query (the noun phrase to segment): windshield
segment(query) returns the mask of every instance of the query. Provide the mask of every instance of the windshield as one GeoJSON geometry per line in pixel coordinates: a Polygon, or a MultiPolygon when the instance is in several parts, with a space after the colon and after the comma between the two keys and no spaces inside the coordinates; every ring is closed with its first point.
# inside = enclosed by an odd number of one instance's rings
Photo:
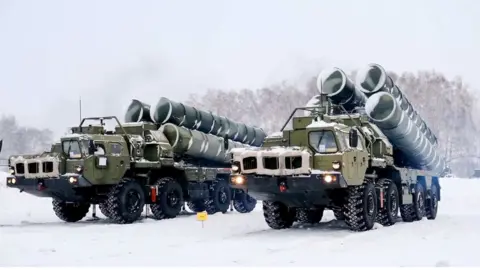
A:
{"type": "Polygon", "coordinates": [[[71,159],[80,159],[82,156],[82,154],[79,141],[75,140],[70,140],[72,141],[63,141],[62,146],[63,151],[65,155],[66,155],[71,159]]]}
{"type": "Polygon", "coordinates": [[[309,143],[312,148],[319,153],[334,153],[338,151],[337,143],[336,142],[334,133],[331,131],[313,131],[309,133],[309,143]]]}

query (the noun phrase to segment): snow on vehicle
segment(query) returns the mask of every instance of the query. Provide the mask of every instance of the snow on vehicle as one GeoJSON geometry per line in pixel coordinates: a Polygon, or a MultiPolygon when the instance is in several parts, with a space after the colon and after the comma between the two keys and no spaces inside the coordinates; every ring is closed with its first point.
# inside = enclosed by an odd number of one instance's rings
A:
{"type": "Polygon", "coordinates": [[[263,210],[266,223],[273,229],[290,228],[295,221],[303,223],[319,223],[325,209],[332,209],[337,219],[343,219],[352,231],[363,231],[372,229],[375,222],[388,226],[395,224],[399,212],[404,222],[420,220],[424,217],[435,220],[440,199],[440,188],[439,177],[445,173],[445,163],[436,148],[437,139],[404,95],[381,66],[373,64],[359,74],[357,87],[341,69],[326,70],[319,75],[317,85],[321,94],[308,103],[316,105],[294,110],[279,134],[267,137],[262,148],[233,149],[232,154],[232,164],[231,186],[243,189],[255,198],[263,201],[263,210]],[[305,111],[305,116],[294,116],[297,111],[305,111]],[[284,129],[291,120],[292,130],[284,129]]]}

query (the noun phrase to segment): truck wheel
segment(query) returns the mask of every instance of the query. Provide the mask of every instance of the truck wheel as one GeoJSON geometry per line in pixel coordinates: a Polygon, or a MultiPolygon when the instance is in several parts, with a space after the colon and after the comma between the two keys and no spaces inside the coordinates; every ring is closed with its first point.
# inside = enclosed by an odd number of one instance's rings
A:
{"type": "Polygon", "coordinates": [[[315,224],[320,222],[323,216],[324,210],[323,206],[322,208],[310,209],[297,209],[296,213],[296,217],[297,219],[300,223],[311,224],[315,224]]]}
{"type": "Polygon", "coordinates": [[[187,202],[187,204],[188,208],[195,212],[201,212],[205,211],[205,202],[202,200],[194,200],[196,201],[191,201],[187,202]]]}
{"type": "Polygon", "coordinates": [[[257,200],[242,190],[234,190],[234,192],[235,192],[233,205],[236,211],[240,213],[248,213],[254,210],[256,206],[257,202],[257,200]]]}
{"type": "Polygon", "coordinates": [[[141,185],[137,182],[131,179],[123,179],[120,183],[113,187],[108,196],[108,202],[110,218],[117,223],[122,224],[127,224],[132,223],[139,219],[143,211],[145,203],[145,194],[143,189],[141,185]]]}
{"type": "Polygon", "coordinates": [[[112,216],[112,215],[110,211],[110,206],[108,204],[108,200],[105,200],[105,201],[99,204],[99,208],[102,214],[108,218],[113,219],[112,216]]]}
{"type": "Polygon", "coordinates": [[[180,213],[184,204],[183,195],[183,191],[181,185],[171,177],[166,177],[159,179],[156,183],[159,187],[159,191],[156,203],[150,205],[151,210],[154,217],[157,220],[174,218],[180,213]]]}
{"type": "Polygon", "coordinates": [[[436,219],[438,208],[438,190],[437,185],[433,184],[431,188],[431,196],[426,201],[426,213],[427,219],[432,220],[436,219]]]}
{"type": "Polygon", "coordinates": [[[375,187],[372,183],[367,183],[360,186],[353,186],[348,188],[347,194],[346,203],[344,207],[344,211],[345,221],[347,225],[353,231],[364,231],[372,229],[374,225],[377,214],[378,208],[378,202],[375,187]]]}
{"type": "Polygon", "coordinates": [[[267,201],[263,201],[263,212],[265,220],[268,226],[274,229],[284,229],[289,228],[293,225],[295,218],[295,211],[289,208],[284,204],[280,202],[267,201]]]}
{"type": "Polygon", "coordinates": [[[413,222],[415,218],[414,207],[414,205],[412,204],[405,204],[400,206],[400,214],[404,222],[413,222]]]}
{"type": "Polygon", "coordinates": [[[377,216],[377,222],[384,226],[390,226],[395,224],[397,219],[399,208],[399,194],[398,189],[395,183],[388,179],[381,179],[377,184],[377,188],[383,188],[383,208],[379,208],[377,216]]]}
{"type": "Polygon", "coordinates": [[[227,213],[231,200],[231,190],[229,186],[226,181],[221,180],[219,181],[215,181],[211,187],[211,195],[210,199],[206,200],[205,203],[206,210],[208,214],[214,214],[217,212],[227,213]]]}
{"type": "Polygon", "coordinates": [[[423,186],[419,183],[418,182],[415,186],[414,198],[413,202],[414,210],[414,219],[420,221],[418,220],[422,220],[425,215],[425,201],[426,203],[425,196],[425,190],[423,186]]]}
{"type": "Polygon", "coordinates": [[[53,209],[57,217],[66,222],[75,222],[79,221],[85,217],[89,210],[91,204],[83,203],[69,203],[56,199],[52,200],[53,209]]]}

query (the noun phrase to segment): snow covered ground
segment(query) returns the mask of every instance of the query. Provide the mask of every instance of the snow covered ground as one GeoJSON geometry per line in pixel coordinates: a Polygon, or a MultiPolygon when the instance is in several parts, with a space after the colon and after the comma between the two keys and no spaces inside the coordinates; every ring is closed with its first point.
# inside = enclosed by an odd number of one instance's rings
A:
{"type": "Polygon", "coordinates": [[[361,233],[354,233],[347,230],[342,223],[334,220],[331,211],[326,212],[322,223],[316,226],[277,231],[271,229],[264,223],[260,203],[254,212],[247,214],[234,213],[210,215],[203,228],[193,215],[186,215],[170,220],[156,221],[148,219],[129,225],[114,225],[102,220],[94,222],[84,221],[73,224],[67,224],[57,219],[52,210],[50,200],[33,197],[5,187],[4,175],[0,177],[0,266],[480,266],[480,257],[476,248],[480,240],[480,211],[480,200],[478,196],[480,189],[480,179],[442,179],[443,196],[437,219],[433,221],[425,220],[409,224],[400,222],[391,227],[377,226],[375,230],[361,233]]]}

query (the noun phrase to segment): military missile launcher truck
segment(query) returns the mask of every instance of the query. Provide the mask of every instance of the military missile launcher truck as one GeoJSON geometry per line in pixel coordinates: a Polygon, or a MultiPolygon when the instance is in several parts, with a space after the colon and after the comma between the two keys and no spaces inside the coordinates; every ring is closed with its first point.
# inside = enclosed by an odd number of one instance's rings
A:
{"type": "Polygon", "coordinates": [[[296,108],[279,134],[267,137],[262,147],[257,149],[236,149],[231,153],[233,162],[231,180],[231,186],[242,188],[255,198],[263,201],[263,210],[266,223],[273,229],[289,228],[297,221],[303,223],[319,223],[326,208],[332,210],[337,218],[343,220],[354,231],[372,230],[375,222],[388,226],[395,224],[399,212],[404,222],[420,220],[424,217],[435,220],[440,199],[440,187],[439,178],[444,172],[445,164],[436,149],[436,138],[417,112],[381,66],[373,64],[356,79],[361,82],[356,86],[341,69],[326,70],[319,75],[317,83],[320,93],[309,102],[308,107],[296,108]],[[304,116],[294,116],[296,111],[305,111],[304,116]],[[293,129],[289,130],[284,129],[291,120],[293,129]]]}
{"type": "MultiPolygon", "coordinates": [[[[186,200],[193,211],[206,211],[211,214],[218,212],[226,212],[232,200],[232,191],[227,182],[231,171],[230,151],[235,147],[244,147],[248,145],[255,145],[254,141],[263,141],[265,136],[260,129],[244,126],[241,142],[231,140],[229,136],[235,139],[230,133],[223,133],[221,137],[174,124],[174,120],[168,119],[160,124],[152,122],[138,121],[129,121],[123,124],[115,116],[84,118],[78,126],[71,128],[72,134],[62,137],[59,143],[54,144],[50,151],[37,155],[14,155],[9,158],[9,169],[11,175],[7,177],[7,186],[36,196],[53,198],[53,209],[59,218],[68,222],[76,222],[85,217],[91,205],[98,205],[103,214],[117,223],[126,224],[140,219],[145,205],[149,203],[154,219],[175,218],[180,212],[186,200]],[[105,120],[114,120],[116,125],[115,130],[109,131],[105,129],[105,120]],[[97,123],[85,125],[88,120],[97,123]],[[248,133],[247,129],[256,131],[248,133]]],[[[165,116],[173,119],[182,118],[187,121],[183,105],[162,98],[157,106],[156,117],[161,117],[160,111],[168,106],[165,116]],[[172,105],[180,107],[181,111],[171,111],[172,105]]],[[[239,212],[249,212],[255,207],[256,201],[241,190],[235,193],[234,206],[239,212]]],[[[145,116],[149,112],[144,104],[134,100],[127,113],[127,120],[134,113],[145,116]]],[[[208,125],[217,125],[218,129],[225,127],[226,123],[233,126],[233,122],[224,119],[219,125],[214,118],[208,125]]],[[[212,119],[212,114],[204,113],[204,120],[212,119]]]]}

